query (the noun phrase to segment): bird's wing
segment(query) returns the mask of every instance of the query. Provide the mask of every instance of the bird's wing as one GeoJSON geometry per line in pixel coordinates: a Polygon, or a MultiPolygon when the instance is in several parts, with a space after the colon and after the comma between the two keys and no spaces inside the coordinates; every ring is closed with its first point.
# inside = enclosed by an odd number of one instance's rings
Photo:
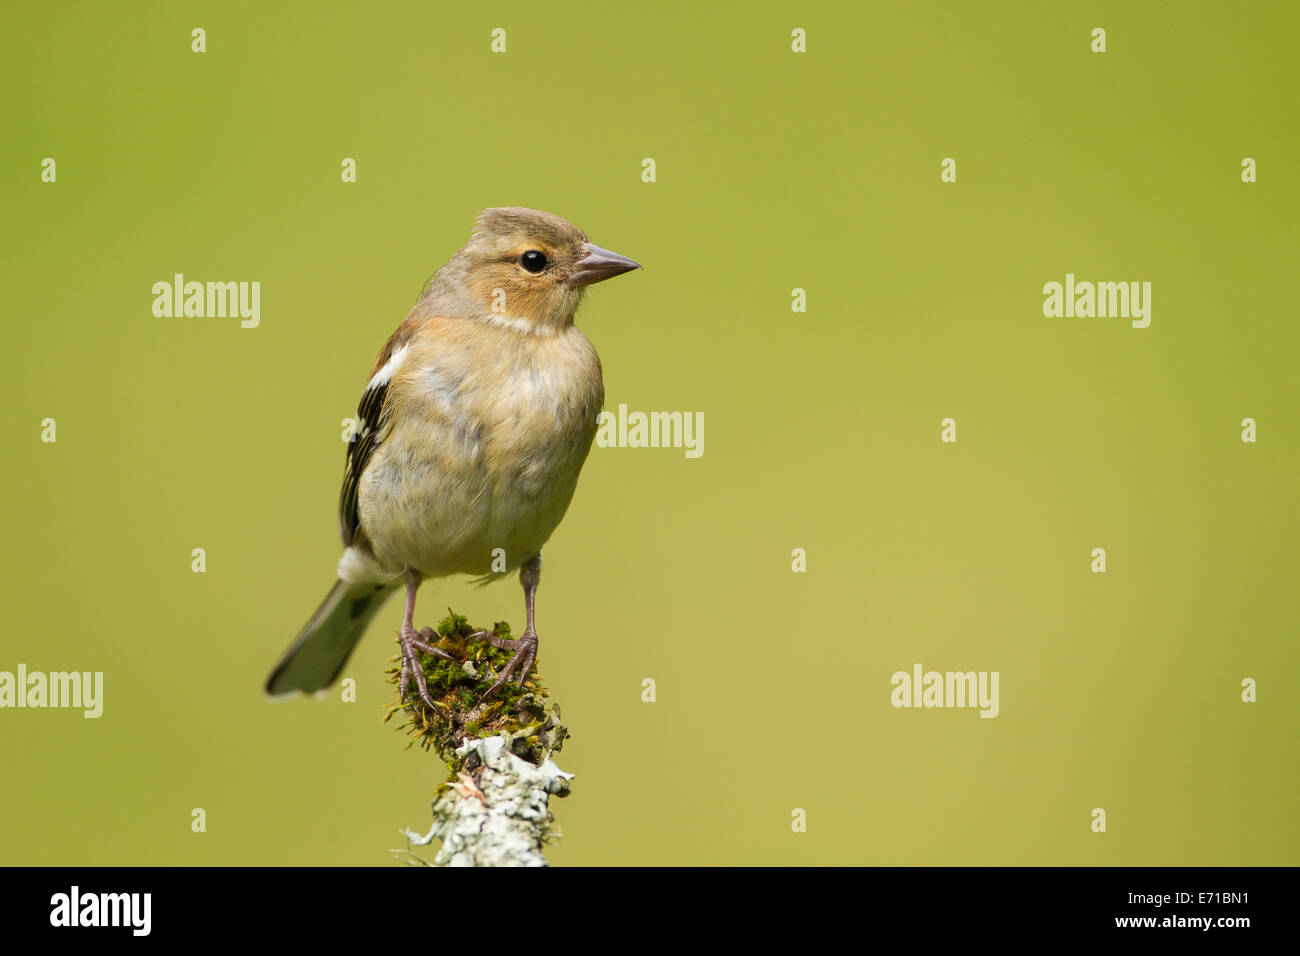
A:
{"type": "Polygon", "coordinates": [[[386,435],[390,408],[389,389],[393,376],[405,357],[411,339],[424,323],[423,319],[412,316],[402,323],[385,344],[372,368],[371,377],[360,399],[356,425],[348,447],[339,507],[340,532],[345,547],[351,546],[360,528],[358,496],[361,477],[373,455],[386,435]]]}

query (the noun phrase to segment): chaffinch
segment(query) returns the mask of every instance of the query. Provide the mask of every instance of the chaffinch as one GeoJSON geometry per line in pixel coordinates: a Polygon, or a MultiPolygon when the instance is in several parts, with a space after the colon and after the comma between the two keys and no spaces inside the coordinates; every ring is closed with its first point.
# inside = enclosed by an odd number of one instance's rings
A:
{"type": "Polygon", "coordinates": [[[496,693],[516,672],[521,686],[535,663],[538,647],[534,613],[543,546],[566,512],[594,436],[604,394],[597,351],[572,321],[588,285],[641,267],[637,262],[589,243],[585,234],[560,217],[528,208],[484,209],[468,242],[435,274],[416,305],[380,351],[359,404],[356,433],[348,449],[339,512],[344,551],[337,565],[337,582],[267,679],[267,693],[315,692],[333,684],[372,618],[394,590],[404,585],[406,600],[400,635],[402,700],[413,675],[422,698],[433,706],[415,652],[450,657],[435,645],[433,628],[414,629],[416,591],[425,578],[464,573],[487,576],[496,565],[518,570],[525,596],[526,628],[515,641],[480,632],[476,637],[516,651],[488,693],[496,693]]]}

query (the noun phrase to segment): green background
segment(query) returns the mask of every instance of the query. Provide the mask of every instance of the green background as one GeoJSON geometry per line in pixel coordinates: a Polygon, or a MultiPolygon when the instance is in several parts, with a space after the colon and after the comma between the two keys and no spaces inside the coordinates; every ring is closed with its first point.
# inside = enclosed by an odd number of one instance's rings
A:
{"type": "MultiPolygon", "coordinates": [[[[5,411],[2,669],[104,670],[106,712],[0,710],[4,864],[389,864],[400,826],[423,830],[442,767],[382,721],[399,602],[390,602],[348,667],[360,698],[266,702],[261,681],[333,580],[342,419],[352,415],[375,353],[484,206],[520,204],[557,212],[646,269],[594,289],[577,318],[604,360],[608,408],[704,411],[705,456],[668,449],[593,449],[570,512],[548,545],[538,616],[542,671],[574,732],[558,761],[576,775],[573,797],[553,805],[565,838],[549,855],[554,864],[1300,864],[1297,824],[1297,346],[1296,4],[751,4],[742,9],[604,2],[556,5],[62,4],[11,12],[0,51],[6,99],[1,168],[6,307],[0,377],[5,411]],[[919,662],[928,669],[1001,671],[1001,714],[891,708],[889,675],[919,662]],[[1042,285],[1069,272],[1081,279],[1152,281],[1152,323],[1042,317],[1042,285]],[[262,282],[262,322],[153,317],[151,286],[178,271],[193,279],[262,282]],[[1089,572],[1091,548],[1107,548],[1108,573],[1089,572]],[[507,29],[508,53],[489,52],[491,28],[507,29]],[[357,158],[358,183],[340,182],[342,157],[357,158]],[[808,53],[790,52],[791,28],[808,30],[808,53]],[[1240,181],[1244,156],[1259,161],[1259,183],[1240,181]],[[946,416],[958,420],[958,444],[938,441],[946,416]],[[1258,680],[1258,703],[1240,702],[1242,678],[1258,680]],[[1092,807],[1107,809],[1108,833],[1090,831],[1092,807]],[[207,53],[190,52],[191,28],[207,29],[207,53]],[[1239,440],[1245,416],[1258,420],[1258,444],[1239,440]],[[1108,30],[1108,53],[1089,51],[1095,26],[1108,30]],[[807,289],[808,313],[791,313],[792,288],[807,289]],[[794,547],[808,549],[808,573],[791,573],[794,547]],[[946,156],[958,160],[958,183],[939,182],[946,156]],[[57,419],[57,444],[39,441],[44,417],[57,419]],[[45,156],[57,159],[57,184],[39,181],[45,156]],[[207,549],[207,573],[190,572],[193,547],[207,549]],[[193,807],[207,810],[207,833],[190,832],[193,807]],[[656,159],[658,182],[641,182],[642,158],[656,159]],[[793,808],[807,810],[807,833],[790,831],[793,808]],[[657,680],[658,702],[640,700],[645,677],[657,680]]],[[[514,578],[479,591],[458,578],[425,585],[416,623],[435,623],[448,604],[479,622],[523,618],[514,578]]]]}

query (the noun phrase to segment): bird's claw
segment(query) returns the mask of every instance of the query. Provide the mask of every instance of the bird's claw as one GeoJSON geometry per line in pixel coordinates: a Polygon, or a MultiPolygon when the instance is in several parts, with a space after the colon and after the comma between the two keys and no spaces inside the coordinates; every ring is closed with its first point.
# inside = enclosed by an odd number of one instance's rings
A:
{"type": "Polygon", "coordinates": [[[513,674],[519,673],[518,684],[522,690],[537,659],[538,649],[538,638],[536,632],[530,628],[516,639],[501,638],[489,632],[480,631],[468,636],[467,640],[480,640],[499,648],[515,650],[515,654],[502,670],[497,679],[484,695],[483,700],[491,698],[505,686],[513,674]]]}
{"type": "Polygon", "coordinates": [[[406,703],[409,678],[413,675],[421,698],[429,708],[434,708],[435,704],[429,692],[423,669],[416,655],[417,650],[433,656],[448,660],[454,660],[453,655],[427,642],[436,638],[438,634],[429,626],[418,632],[404,626],[399,634],[399,643],[401,651],[402,665],[399,677],[400,697],[402,703],[406,703]]]}

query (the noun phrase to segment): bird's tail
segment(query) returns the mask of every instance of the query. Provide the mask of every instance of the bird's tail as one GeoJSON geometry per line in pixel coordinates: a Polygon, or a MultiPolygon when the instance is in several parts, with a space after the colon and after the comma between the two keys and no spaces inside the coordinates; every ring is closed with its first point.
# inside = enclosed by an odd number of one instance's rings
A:
{"type": "Polygon", "coordinates": [[[391,587],[358,596],[350,596],[344,583],[338,580],[267,679],[265,690],[268,694],[276,696],[300,692],[316,692],[334,683],[370,622],[392,592],[391,587]]]}

